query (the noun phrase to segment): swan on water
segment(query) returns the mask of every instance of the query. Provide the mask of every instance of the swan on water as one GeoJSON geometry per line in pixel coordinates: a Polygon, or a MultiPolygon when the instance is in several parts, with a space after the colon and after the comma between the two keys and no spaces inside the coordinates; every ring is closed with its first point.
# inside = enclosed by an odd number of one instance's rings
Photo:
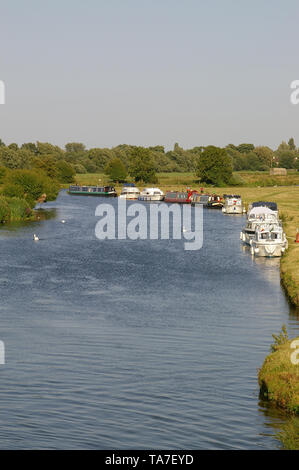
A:
{"type": "Polygon", "coordinates": [[[33,236],[34,241],[39,241],[39,237],[35,234],[33,236]]]}
{"type": "Polygon", "coordinates": [[[64,218],[63,220],[62,218],[61,223],[63,223],[64,225],[65,221],[64,218]]]}

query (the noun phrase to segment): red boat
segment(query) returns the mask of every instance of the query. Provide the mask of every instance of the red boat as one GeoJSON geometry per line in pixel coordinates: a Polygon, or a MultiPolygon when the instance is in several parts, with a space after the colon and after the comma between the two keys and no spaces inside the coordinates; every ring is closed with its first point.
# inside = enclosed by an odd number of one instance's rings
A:
{"type": "Polygon", "coordinates": [[[173,203],[191,203],[192,198],[193,194],[198,194],[198,191],[194,190],[187,190],[186,192],[174,191],[170,191],[166,193],[164,200],[164,202],[173,203]]]}

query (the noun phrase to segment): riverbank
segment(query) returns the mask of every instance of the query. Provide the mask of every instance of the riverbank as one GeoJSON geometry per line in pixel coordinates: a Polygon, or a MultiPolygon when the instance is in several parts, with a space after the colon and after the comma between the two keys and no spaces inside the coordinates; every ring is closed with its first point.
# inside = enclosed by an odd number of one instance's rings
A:
{"type": "Polygon", "coordinates": [[[291,348],[291,344],[295,339],[286,342],[280,345],[275,345],[274,351],[267,356],[259,372],[258,379],[262,398],[268,400],[270,404],[281,408],[294,416],[286,422],[277,436],[282,443],[285,449],[292,450],[299,450],[299,365],[292,364],[291,355],[296,350],[291,348]]]}
{"type": "Polygon", "coordinates": [[[274,351],[267,356],[259,372],[258,379],[262,397],[267,399],[271,403],[279,407],[292,414],[299,414],[299,366],[294,364],[291,359],[291,355],[294,353],[295,349],[291,348],[291,344],[296,338],[279,345],[276,345],[274,351]]]}

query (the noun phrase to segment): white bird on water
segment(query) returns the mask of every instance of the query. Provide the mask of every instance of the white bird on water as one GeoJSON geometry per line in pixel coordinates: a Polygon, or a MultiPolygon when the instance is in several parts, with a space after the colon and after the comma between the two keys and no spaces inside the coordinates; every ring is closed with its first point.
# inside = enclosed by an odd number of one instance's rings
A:
{"type": "Polygon", "coordinates": [[[63,223],[64,225],[65,221],[64,218],[63,220],[62,218],[61,223],[63,223]]]}
{"type": "Polygon", "coordinates": [[[33,236],[34,241],[39,241],[39,237],[35,234],[33,236]]]}
{"type": "Polygon", "coordinates": [[[184,225],[182,229],[183,233],[187,232],[187,230],[184,225]]]}

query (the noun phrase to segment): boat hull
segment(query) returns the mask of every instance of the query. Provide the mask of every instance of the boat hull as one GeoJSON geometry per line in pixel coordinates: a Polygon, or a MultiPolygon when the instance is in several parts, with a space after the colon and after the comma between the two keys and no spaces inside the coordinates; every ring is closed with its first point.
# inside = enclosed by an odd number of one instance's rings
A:
{"type": "Polygon", "coordinates": [[[223,207],[223,210],[222,208],[223,213],[231,215],[234,214],[243,214],[244,211],[242,206],[231,206],[227,207],[223,207]]]}
{"type": "Polygon", "coordinates": [[[268,258],[277,257],[281,257],[287,248],[287,244],[285,243],[279,243],[275,244],[271,243],[262,243],[253,241],[251,247],[251,254],[257,257],[270,257],[268,258]]]}
{"type": "Polygon", "coordinates": [[[131,200],[136,200],[138,199],[138,195],[131,195],[127,194],[129,195],[120,195],[119,197],[120,199],[131,200]]]}
{"type": "Polygon", "coordinates": [[[103,192],[99,192],[77,191],[68,191],[68,194],[78,196],[86,196],[105,197],[117,197],[117,193],[115,192],[107,193],[103,192]]]}

